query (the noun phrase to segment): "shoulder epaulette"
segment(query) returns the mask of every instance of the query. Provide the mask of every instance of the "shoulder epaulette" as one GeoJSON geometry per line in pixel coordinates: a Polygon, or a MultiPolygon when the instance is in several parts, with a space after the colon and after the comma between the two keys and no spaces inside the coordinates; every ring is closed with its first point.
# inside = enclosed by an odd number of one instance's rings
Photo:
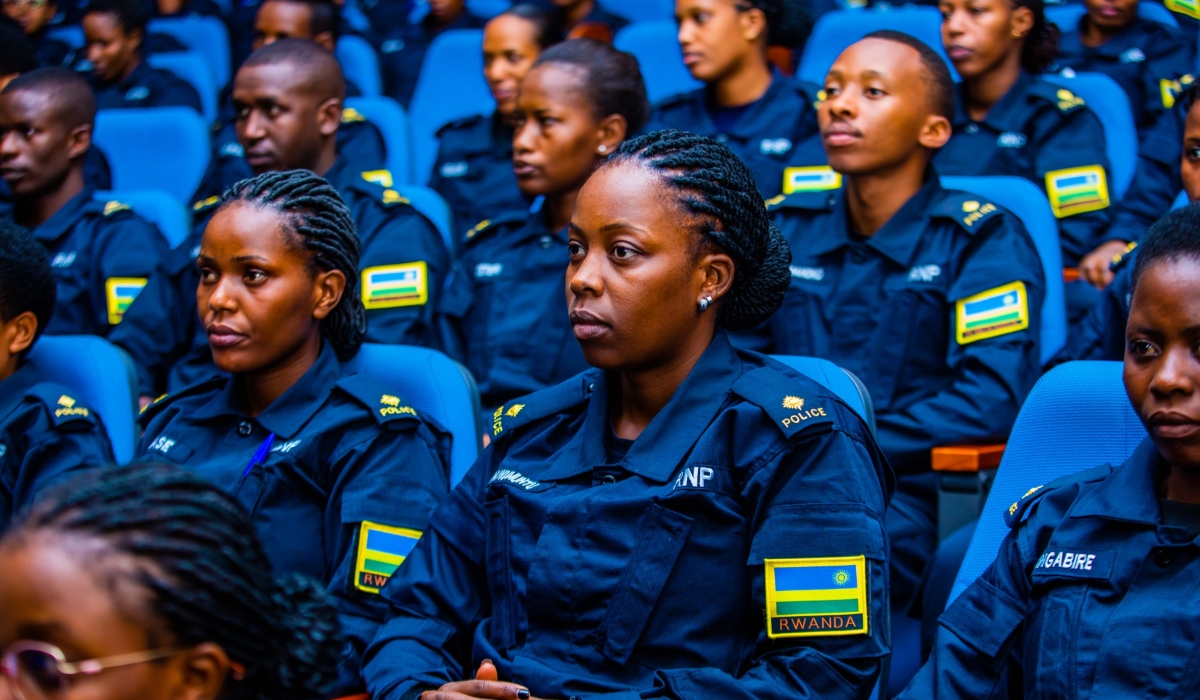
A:
{"type": "Polygon", "coordinates": [[[772,212],[784,209],[798,209],[818,211],[823,211],[832,209],[834,202],[834,198],[831,192],[813,191],[806,191],[780,195],[764,201],[768,211],[772,212]]]}
{"type": "Polygon", "coordinates": [[[358,401],[369,410],[380,424],[398,420],[408,420],[419,421],[420,417],[416,409],[396,394],[382,393],[377,383],[362,375],[353,375],[342,378],[335,386],[358,401]]]}
{"type": "Polygon", "coordinates": [[[366,122],[367,118],[362,113],[355,109],[350,107],[345,107],[342,112],[340,123],[345,124],[366,122]]]}
{"type": "Polygon", "coordinates": [[[969,234],[973,234],[983,229],[986,223],[994,218],[1002,216],[1005,210],[984,198],[972,193],[960,192],[949,192],[938,211],[937,215],[954,220],[964,230],[969,234]]]}
{"type": "Polygon", "coordinates": [[[793,78],[791,82],[794,88],[804,101],[815,109],[825,98],[824,90],[817,84],[802,80],[798,78],[793,78]]]}
{"type": "Polygon", "coordinates": [[[1073,484],[1097,481],[1107,477],[1113,470],[1112,465],[1107,464],[1061,477],[1046,484],[1033,487],[1027,491],[1005,511],[1005,523],[1011,530],[1026,520],[1031,511],[1031,507],[1043,497],[1059,488],[1073,484]]]}
{"type": "Polygon", "coordinates": [[[217,375],[183,388],[176,392],[159,396],[155,401],[141,410],[138,421],[144,428],[154,416],[176,401],[184,397],[192,396],[207,391],[228,380],[227,376],[217,375]]]}
{"type": "Polygon", "coordinates": [[[1178,98],[1181,94],[1195,83],[1195,79],[1192,75],[1188,74],[1175,79],[1160,78],[1159,86],[1162,102],[1164,109],[1171,109],[1175,104],[1178,98]]]}
{"type": "Polygon", "coordinates": [[[116,200],[112,200],[105,203],[103,211],[104,217],[112,216],[118,213],[128,211],[132,211],[132,208],[127,204],[116,200]]]}
{"type": "Polygon", "coordinates": [[[76,398],[74,394],[64,387],[53,383],[46,382],[37,384],[30,388],[27,395],[34,398],[43,404],[54,426],[59,427],[71,423],[94,425],[96,421],[95,413],[84,404],[76,398]]]}
{"type": "Polygon", "coordinates": [[[523,223],[528,217],[528,213],[517,211],[511,211],[502,213],[480,222],[467,231],[465,235],[465,241],[471,243],[485,238],[491,233],[501,228],[505,225],[516,223],[523,223]]]}
{"type": "Polygon", "coordinates": [[[522,426],[536,420],[559,413],[578,405],[589,399],[594,389],[599,373],[593,370],[567,380],[559,384],[509,402],[498,407],[492,412],[490,429],[493,441],[501,439],[511,434],[522,426]]]}
{"type": "Polygon", "coordinates": [[[363,171],[361,174],[362,179],[367,182],[378,185],[384,188],[390,188],[394,186],[394,179],[390,170],[384,169],[379,170],[363,171]]]}
{"type": "Polygon", "coordinates": [[[760,407],[770,418],[786,439],[818,425],[828,426],[834,422],[832,403],[837,400],[832,399],[813,382],[786,374],[772,367],[762,367],[748,372],[735,381],[731,389],[735,394],[760,407]]]}
{"type": "Polygon", "coordinates": [[[1029,93],[1054,104],[1061,112],[1068,113],[1074,111],[1086,104],[1084,100],[1065,87],[1039,79],[1035,79],[1029,93]]]}
{"type": "Polygon", "coordinates": [[[475,115],[465,118],[453,120],[445,124],[436,131],[436,136],[441,138],[445,132],[454,130],[469,126],[475,125],[485,118],[484,115],[475,115]]]}
{"type": "Polygon", "coordinates": [[[215,195],[204,199],[196,201],[192,206],[193,213],[197,213],[205,211],[211,208],[220,202],[220,196],[215,195]]]}
{"type": "Polygon", "coordinates": [[[1121,253],[1114,256],[1111,261],[1109,266],[1111,271],[1117,271],[1130,261],[1136,257],[1132,254],[1138,246],[1137,242],[1129,242],[1121,253]]]}

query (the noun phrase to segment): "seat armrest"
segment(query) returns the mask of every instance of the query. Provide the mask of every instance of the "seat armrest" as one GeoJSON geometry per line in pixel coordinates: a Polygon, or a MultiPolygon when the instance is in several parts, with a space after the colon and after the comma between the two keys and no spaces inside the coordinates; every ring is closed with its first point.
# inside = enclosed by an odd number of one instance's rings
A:
{"type": "Polygon", "coordinates": [[[1063,268],[1063,279],[1064,283],[1069,283],[1077,281],[1082,278],[1078,268],[1063,268]]]}
{"type": "Polygon", "coordinates": [[[931,452],[931,459],[932,469],[936,472],[979,472],[998,468],[1005,449],[1005,444],[991,444],[989,445],[961,445],[936,447],[931,452]]]}

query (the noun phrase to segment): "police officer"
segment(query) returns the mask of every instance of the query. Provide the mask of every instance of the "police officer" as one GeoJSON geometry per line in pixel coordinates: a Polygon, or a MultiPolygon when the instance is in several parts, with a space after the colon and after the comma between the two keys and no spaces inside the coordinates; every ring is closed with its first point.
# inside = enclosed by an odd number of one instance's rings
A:
{"type": "Polygon", "coordinates": [[[866,384],[875,403],[879,443],[900,478],[887,522],[892,551],[892,610],[902,612],[911,601],[936,543],[936,501],[929,451],[938,445],[1003,441],[1039,371],[1039,314],[1046,284],[1032,240],[1015,217],[980,195],[944,190],[928,162],[949,137],[954,95],[952,81],[945,64],[931,48],[906,34],[884,30],[850,47],[832,64],[818,116],[827,157],[845,183],[838,191],[795,193],[768,202],[792,250],[791,284],[782,308],[768,324],[772,352],[826,358],[850,370],[866,384]]]}
{"type": "Polygon", "coordinates": [[[767,57],[767,46],[796,46],[807,33],[807,20],[803,4],[786,0],[677,0],[678,36],[686,64],[693,77],[707,84],[702,89],[669,97],[656,104],[646,131],[669,128],[722,138],[751,169],[764,198],[822,187],[834,179],[821,150],[813,105],[819,97],[817,87],[794,80],[773,69],[767,57]]]}
{"type": "Polygon", "coordinates": [[[31,230],[51,255],[51,263],[58,277],[57,305],[45,332],[52,334],[92,334],[105,336],[118,324],[168,246],[156,227],[134,214],[127,205],[117,201],[95,201],[93,188],[84,182],[84,161],[91,144],[96,105],[85,82],[67,68],[43,68],[14,79],[0,95],[0,173],[15,198],[11,205],[0,205],[0,214],[31,230]]]}
{"type": "Polygon", "coordinates": [[[25,358],[53,314],[56,281],[44,248],[27,231],[0,219],[0,532],[6,529],[13,514],[31,503],[36,495],[52,483],[77,470],[113,462],[112,449],[98,416],[68,389],[42,380],[38,370],[25,358]]]}
{"type": "Polygon", "coordinates": [[[55,0],[10,0],[5,3],[0,3],[0,7],[8,18],[14,21],[26,35],[35,52],[37,63],[34,67],[69,66],[75,59],[75,49],[65,42],[48,35],[48,28],[55,18],[58,8],[55,0]]]}
{"type": "Polygon", "coordinates": [[[201,112],[200,98],[193,87],[170,72],[149,66],[144,59],[143,41],[146,37],[150,14],[148,5],[142,0],[91,0],[82,21],[86,42],[85,52],[98,109],[121,108],[186,106],[201,112]]]}
{"type": "MultiPolygon", "coordinates": [[[[392,188],[388,171],[366,172],[337,152],[337,138],[344,90],[340,70],[332,55],[312,42],[290,38],[265,47],[251,56],[236,75],[233,98],[239,114],[237,129],[250,166],[258,173],[298,168],[320,173],[337,189],[351,211],[362,246],[362,297],[367,313],[367,339],[372,342],[436,346],[440,343],[434,316],[450,265],[445,245],[437,230],[392,188]]],[[[142,371],[142,396],[155,396],[165,388],[172,391],[214,373],[207,340],[198,324],[194,303],[197,280],[194,258],[204,229],[220,200],[215,198],[198,202],[193,211],[195,226],[187,242],[173,251],[156,272],[143,300],[130,311],[129,325],[112,339],[130,353],[142,371]]]]}
{"type": "Polygon", "coordinates": [[[555,384],[587,368],[578,344],[571,336],[562,289],[568,225],[580,188],[600,162],[644,123],[647,110],[643,81],[635,58],[594,39],[577,39],[557,44],[543,52],[522,82],[517,103],[517,127],[514,139],[514,168],[520,190],[528,197],[539,197],[530,212],[499,212],[467,231],[462,265],[473,286],[468,296],[448,295],[447,311],[458,316],[466,363],[478,384],[484,408],[490,409],[517,397],[555,384]]]}
{"type": "Polygon", "coordinates": [[[512,144],[517,94],[522,79],[543,50],[563,39],[562,25],[551,11],[532,5],[518,5],[490,20],[484,29],[483,44],[485,77],[497,105],[493,115],[478,115],[448,123],[438,131],[439,147],[429,185],[446,200],[452,211],[456,245],[463,240],[461,235],[473,224],[499,212],[525,209],[528,204],[518,187],[512,164],[512,144]]]}
{"type": "Polygon", "coordinates": [[[438,35],[451,30],[483,28],[485,21],[468,13],[464,0],[428,0],[428,14],[422,19],[415,22],[404,21],[385,26],[374,25],[383,81],[384,94],[394,99],[407,109],[412,98],[425,56],[430,45],[438,35]]]}
{"type": "Polygon", "coordinates": [[[1194,488],[1200,468],[1200,369],[1195,354],[1200,288],[1200,217],[1195,206],[1170,213],[1151,229],[1140,247],[1134,277],[1123,379],[1131,404],[1150,435],[1123,465],[1092,467],[1044,486],[1037,483],[1004,514],[1010,530],[990,567],[943,613],[933,654],[901,697],[916,700],[989,697],[1006,687],[1014,698],[1188,697],[1196,686],[1195,644],[1187,632],[1200,625],[1200,610],[1191,586],[1199,575],[1195,540],[1200,533],[1200,493],[1194,488]]]}
{"type": "Polygon", "coordinates": [[[666,130],[628,141],[584,184],[571,220],[567,292],[574,335],[594,370],[495,409],[491,426],[493,443],[441,507],[397,578],[382,591],[392,611],[365,656],[364,676],[375,699],[521,698],[515,683],[535,697],[786,698],[868,698],[889,648],[886,617],[887,557],[882,517],[893,479],[864,422],[827,389],[766,357],[733,348],[724,329],[754,326],[778,308],[787,286],[787,244],[769,222],[751,173],[727,147],[710,138],[666,130]]]}
{"type": "Polygon", "coordinates": [[[229,374],[186,388],[151,405],[143,415],[139,455],[183,465],[231,492],[251,513],[268,556],[278,571],[302,573],[323,583],[339,608],[343,632],[350,640],[342,661],[338,696],[358,689],[358,658],[387,610],[377,594],[422,533],[429,515],[448,488],[449,435],[423,418],[398,393],[356,374],[344,364],[356,355],[364,339],[366,322],[359,284],[358,240],[350,213],[334,188],[309,171],[271,172],[238,184],[223,199],[205,232],[197,262],[201,275],[196,297],[215,365],[229,374]]]}

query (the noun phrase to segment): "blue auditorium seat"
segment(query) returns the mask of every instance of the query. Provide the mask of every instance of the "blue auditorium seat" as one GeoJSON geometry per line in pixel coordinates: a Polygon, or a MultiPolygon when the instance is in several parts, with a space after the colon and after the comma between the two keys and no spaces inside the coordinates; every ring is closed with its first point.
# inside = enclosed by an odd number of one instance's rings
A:
{"type": "Polygon", "coordinates": [[[826,13],[816,23],[804,49],[796,75],[801,79],[818,84],[823,84],[829,68],[845,48],[872,32],[884,29],[901,31],[912,35],[923,41],[940,54],[950,68],[952,75],[957,76],[943,49],[940,30],[942,18],[937,8],[925,6],[905,6],[900,8],[866,10],[862,9],[837,10],[826,13]]]}
{"type": "Polygon", "coordinates": [[[1138,137],[1127,95],[1113,79],[1104,74],[1083,72],[1071,77],[1059,75],[1043,75],[1046,81],[1065,87],[1083,99],[1087,106],[1092,109],[1103,125],[1106,139],[1106,152],[1109,158],[1112,180],[1110,198],[1114,203],[1123,197],[1134,175],[1138,154],[1138,137]]]}
{"type": "Polygon", "coordinates": [[[632,54],[637,58],[644,79],[649,100],[654,103],[674,94],[691,91],[703,86],[703,83],[693,78],[683,62],[681,49],[677,39],[678,28],[673,20],[638,21],[619,31],[614,40],[614,47],[632,54]]]}
{"type": "Polygon", "coordinates": [[[164,190],[182,202],[189,202],[207,167],[211,150],[209,128],[203,117],[189,107],[162,107],[158,108],[101,110],[97,115],[93,141],[106,156],[111,166],[114,190],[164,190]]]}
{"type": "Polygon", "coordinates": [[[1060,245],[1057,223],[1046,197],[1037,186],[1022,178],[1009,176],[949,176],[940,178],[944,188],[976,193],[995,202],[1017,216],[1028,231],[1040,256],[1046,281],[1046,293],[1041,312],[1041,362],[1045,363],[1066,343],[1067,325],[1060,245]]]}
{"type": "MultiPolygon", "coordinates": [[[[1045,10],[1046,20],[1054,23],[1064,32],[1076,29],[1080,18],[1086,13],[1086,8],[1081,4],[1068,4],[1066,5],[1046,5],[1045,10]]],[[[1172,27],[1178,28],[1178,24],[1171,11],[1167,10],[1163,5],[1149,1],[1138,3],[1138,15],[1142,18],[1172,27]]]]}
{"type": "Polygon", "coordinates": [[[873,435],[876,429],[873,403],[866,387],[854,374],[825,359],[801,356],[772,355],[772,358],[788,366],[824,386],[844,401],[865,420],[873,435]]]}
{"type": "Polygon", "coordinates": [[[508,10],[513,5],[509,0],[467,0],[466,5],[469,14],[473,16],[485,19],[490,19],[508,10]]]}
{"type": "Polygon", "coordinates": [[[1077,361],[1064,364],[1045,374],[1036,385],[1020,411],[977,527],[949,598],[951,603],[990,565],[1008,531],[1003,512],[1031,489],[1061,477],[1107,463],[1118,465],[1128,458],[1147,433],[1132,408],[1122,382],[1122,362],[1077,361]]]}
{"type": "Polygon", "coordinates": [[[421,347],[371,344],[367,343],[349,365],[358,372],[379,383],[382,393],[397,391],[403,400],[410,404],[420,413],[433,419],[453,435],[450,486],[456,485],[474,463],[480,450],[480,439],[483,429],[479,419],[481,411],[479,395],[474,381],[466,368],[439,352],[421,347]]]}
{"type": "Polygon", "coordinates": [[[151,20],[148,27],[149,32],[168,34],[175,38],[190,49],[203,55],[209,64],[214,85],[218,91],[229,82],[231,76],[230,57],[230,46],[227,27],[219,18],[205,16],[190,16],[179,18],[161,18],[151,20]]]}
{"type": "Polygon", "coordinates": [[[1172,205],[1172,209],[1176,209],[1181,208],[1185,206],[1189,203],[1189,199],[1186,191],[1181,191],[1174,201],[1172,205]]]}
{"type": "Polygon", "coordinates": [[[378,57],[373,47],[363,38],[351,35],[340,37],[337,43],[335,54],[342,67],[346,79],[354,83],[359,89],[364,97],[379,97],[382,93],[382,85],[378,57]]]}
{"type": "Polygon", "coordinates": [[[27,358],[45,379],[58,383],[78,393],[80,399],[100,415],[110,439],[117,462],[123,465],[133,458],[136,445],[136,425],[137,405],[136,374],[131,360],[119,349],[101,338],[93,336],[41,336],[27,358]]]}
{"type": "Polygon", "coordinates": [[[47,31],[47,36],[65,43],[76,49],[82,48],[85,43],[85,37],[82,28],[78,25],[63,25],[49,28],[47,31]]]}
{"type": "Polygon", "coordinates": [[[451,236],[451,211],[444,199],[434,190],[425,186],[411,185],[401,185],[396,187],[400,194],[409,199],[413,207],[428,218],[439,231],[448,250],[453,254],[454,248],[451,236]]]}
{"type": "Polygon", "coordinates": [[[380,96],[346,98],[345,107],[357,110],[379,129],[383,137],[387,153],[386,164],[393,177],[395,184],[406,184],[413,181],[410,146],[409,140],[410,134],[407,114],[401,106],[391,98],[380,96]]]}
{"type": "Polygon", "coordinates": [[[202,113],[206,121],[211,123],[217,120],[217,101],[218,89],[212,75],[210,64],[203,55],[193,50],[153,54],[147,57],[148,64],[156,68],[168,70],[192,86],[198,93],[201,101],[202,113]]]}
{"type": "Polygon", "coordinates": [[[483,75],[482,30],[452,30],[439,35],[432,43],[425,57],[410,106],[409,115],[411,128],[414,183],[427,184],[436,157],[437,147],[436,131],[451,121],[479,114],[491,114],[495,109],[495,104],[483,75]]]}
{"type": "Polygon", "coordinates": [[[675,7],[673,0],[599,0],[599,4],[606,10],[625,18],[632,22],[663,21],[674,21],[675,7]]]}
{"type": "Polygon", "coordinates": [[[174,248],[184,241],[191,229],[192,219],[190,210],[179,200],[159,190],[145,191],[97,191],[93,198],[98,201],[119,201],[129,205],[135,213],[156,225],[168,243],[169,247],[174,248]]]}

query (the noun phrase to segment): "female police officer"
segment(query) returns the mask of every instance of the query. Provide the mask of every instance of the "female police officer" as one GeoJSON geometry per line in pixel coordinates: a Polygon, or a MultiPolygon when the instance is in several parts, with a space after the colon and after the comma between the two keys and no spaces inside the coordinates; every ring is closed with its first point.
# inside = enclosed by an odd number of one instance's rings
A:
{"type": "Polygon", "coordinates": [[[626,142],[582,188],[571,222],[566,288],[573,330],[594,370],[495,410],[492,446],[444,503],[404,568],[383,592],[393,610],[365,657],[364,675],[376,700],[519,697],[513,684],[484,680],[458,682],[474,669],[529,688],[520,695],[553,698],[646,697],[867,698],[887,653],[886,550],[882,516],[891,488],[891,474],[862,420],[828,390],[760,354],[734,350],[724,329],[755,326],[778,307],[788,286],[788,247],[770,223],[751,174],[727,147],[710,138],[666,130],[626,142]]]}
{"type": "Polygon", "coordinates": [[[357,657],[385,612],[377,591],[425,528],[426,519],[448,487],[441,431],[428,424],[395,393],[355,374],[344,363],[356,355],[364,337],[365,315],[358,289],[358,239],[348,210],[328,183],[306,170],[267,173],[232,187],[208,225],[200,246],[197,304],[217,368],[228,374],[193,386],[154,404],[143,415],[144,434],[138,453],[184,465],[230,491],[251,512],[268,555],[279,570],[302,573],[321,581],[336,599],[343,627],[353,646],[346,651],[339,690],[353,690],[357,682],[357,657]]]}
{"type": "Polygon", "coordinates": [[[1124,362],[1124,382],[1131,404],[1150,434],[1124,465],[1093,468],[1030,491],[1005,514],[1011,531],[1001,545],[995,561],[942,616],[934,653],[902,697],[917,699],[1012,697],[1041,698],[1191,697],[1197,685],[1195,630],[1200,622],[1200,599],[1193,588],[1200,569],[1195,541],[1200,532],[1200,356],[1197,351],[1200,309],[1200,205],[1169,213],[1149,231],[1136,260],[1124,362]]]}

